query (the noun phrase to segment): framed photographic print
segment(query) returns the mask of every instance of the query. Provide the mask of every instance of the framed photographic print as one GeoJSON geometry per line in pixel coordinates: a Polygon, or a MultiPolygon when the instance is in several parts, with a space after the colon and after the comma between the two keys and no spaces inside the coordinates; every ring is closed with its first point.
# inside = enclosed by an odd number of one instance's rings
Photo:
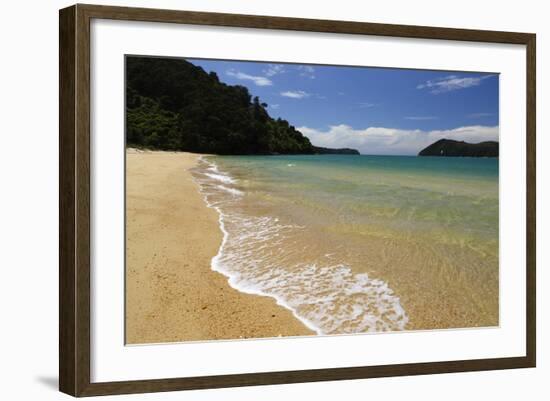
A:
{"type": "Polygon", "coordinates": [[[60,390],[74,396],[84,396],[533,367],[536,359],[535,272],[535,34],[85,5],[76,5],[60,11],[60,390]]]}

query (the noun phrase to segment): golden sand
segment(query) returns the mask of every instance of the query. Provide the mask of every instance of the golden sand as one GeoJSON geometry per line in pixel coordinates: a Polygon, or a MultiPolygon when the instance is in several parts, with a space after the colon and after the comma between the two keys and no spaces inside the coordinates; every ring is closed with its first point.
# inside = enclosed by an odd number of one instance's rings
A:
{"type": "Polygon", "coordinates": [[[314,334],[292,315],[290,311],[276,304],[275,299],[242,293],[230,287],[226,277],[211,270],[210,260],[216,255],[222,239],[217,212],[207,206],[189,170],[196,165],[199,155],[187,153],[138,151],[131,149],[127,150],[126,182],[126,343],[130,344],[306,335],[314,334]]]}

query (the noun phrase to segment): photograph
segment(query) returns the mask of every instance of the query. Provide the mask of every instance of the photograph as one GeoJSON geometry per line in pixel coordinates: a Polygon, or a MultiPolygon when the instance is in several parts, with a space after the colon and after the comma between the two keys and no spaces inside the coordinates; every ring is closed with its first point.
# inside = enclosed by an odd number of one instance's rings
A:
{"type": "Polygon", "coordinates": [[[125,174],[125,341],[127,345],[288,337],[375,334],[408,331],[499,327],[499,73],[487,71],[452,71],[237,60],[125,55],[125,174]]]}

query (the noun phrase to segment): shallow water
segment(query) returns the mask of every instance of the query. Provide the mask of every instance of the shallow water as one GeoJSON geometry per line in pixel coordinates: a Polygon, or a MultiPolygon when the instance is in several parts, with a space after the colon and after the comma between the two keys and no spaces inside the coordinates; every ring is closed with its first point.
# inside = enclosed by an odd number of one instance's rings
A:
{"type": "Polygon", "coordinates": [[[498,325],[498,159],[382,156],[275,156],[205,157],[193,172],[209,205],[218,210],[225,240],[213,262],[213,268],[228,276],[232,286],[245,292],[269,295],[294,312],[295,316],[319,334],[332,334],[400,330],[491,326],[498,325]]]}

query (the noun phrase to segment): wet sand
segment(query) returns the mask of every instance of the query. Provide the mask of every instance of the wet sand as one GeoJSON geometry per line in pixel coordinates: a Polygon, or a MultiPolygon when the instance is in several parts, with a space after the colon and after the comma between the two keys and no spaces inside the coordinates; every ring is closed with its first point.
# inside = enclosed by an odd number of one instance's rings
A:
{"type": "Polygon", "coordinates": [[[230,287],[226,277],[211,270],[211,260],[217,253],[222,240],[222,233],[219,227],[217,212],[207,206],[189,170],[195,166],[200,155],[187,153],[139,151],[128,149],[126,164],[126,344],[133,344],[307,335],[315,334],[294,317],[290,311],[276,304],[275,299],[242,293],[230,287]]]}

